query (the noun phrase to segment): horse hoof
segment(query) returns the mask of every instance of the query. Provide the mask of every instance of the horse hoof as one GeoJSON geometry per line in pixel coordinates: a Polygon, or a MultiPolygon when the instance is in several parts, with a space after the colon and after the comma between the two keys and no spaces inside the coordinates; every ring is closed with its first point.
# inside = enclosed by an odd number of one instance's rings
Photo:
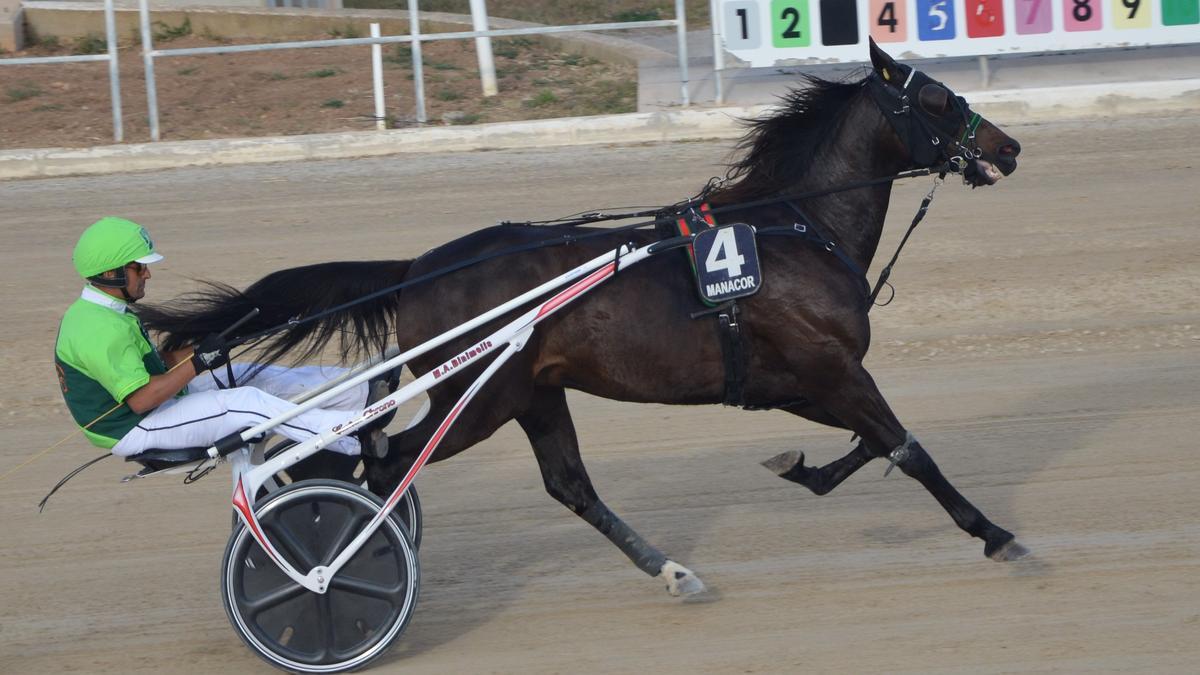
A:
{"type": "Polygon", "coordinates": [[[1014,539],[1012,539],[994,551],[988,554],[988,557],[997,562],[1006,562],[1018,560],[1030,554],[1030,550],[1020,544],[1014,539]]]}
{"type": "Polygon", "coordinates": [[[762,462],[761,465],[779,476],[783,476],[797,466],[802,464],[805,456],[803,452],[796,450],[791,450],[778,455],[762,462]]]}
{"type": "Polygon", "coordinates": [[[673,597],[686,596],[693,596],[704,592],[706,588],[702,581],[689,569],[672,561],[668,560],[662,567],[658,576],[666,582],[667,592],[673,597]]]}

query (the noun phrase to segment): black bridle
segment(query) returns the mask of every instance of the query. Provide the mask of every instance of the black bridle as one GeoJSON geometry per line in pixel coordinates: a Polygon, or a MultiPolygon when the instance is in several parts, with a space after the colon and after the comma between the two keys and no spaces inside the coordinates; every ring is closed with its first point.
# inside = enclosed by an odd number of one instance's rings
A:
{"type": "Polygon", "coordinates": [[[972,162],[982,156],[982,150],[978,145],[975,133],[984,118],[971,110],[965,99],[956,95],[946,101],[946,109],[940,114],[929,113],[920,103],[921,92],[928,87],[937,87],[951,96],[950,88],[912,67],[903,84],[897,87],[885,81],[878,73],[874,72],[864,81],[864,86],[894,130],[908,149],[915,165],[929,167],[943,163],[951,165],[954,172],[964,172],[972,162]]]}

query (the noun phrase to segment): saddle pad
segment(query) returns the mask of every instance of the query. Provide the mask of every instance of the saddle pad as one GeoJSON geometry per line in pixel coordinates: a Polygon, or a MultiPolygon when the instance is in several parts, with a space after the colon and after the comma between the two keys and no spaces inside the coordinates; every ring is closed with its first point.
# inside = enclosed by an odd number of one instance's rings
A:
{"type": "Polygon", "coordinates": [[[688,209],[677,219],[676,225],[679,235],[695,235],[693,243],[685,249],[695,277],[698,292],[703,303],[712,306],[755,293],[761,285],[762,280],[757,253],[755,233],[751,226],[741,223],[718,227],[707,202],[688,209]]]}
{"type": "Polygon", "coordinates": [[[762,280],[756,245],[755,231],[749,224],[734,223],[729,225],[705,230],[699,233],[693,241],[693,251],[698,287],[703,300],[714,305],[754,294],[759,289],[762,280]]]}

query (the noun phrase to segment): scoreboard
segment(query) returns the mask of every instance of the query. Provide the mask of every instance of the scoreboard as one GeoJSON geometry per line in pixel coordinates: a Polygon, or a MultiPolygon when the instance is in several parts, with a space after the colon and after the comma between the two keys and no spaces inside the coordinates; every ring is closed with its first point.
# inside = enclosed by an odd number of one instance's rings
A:
{"type": "Polygon", "coordinates": [[[721,0],[719,25],[726,52],[754,67],[793,64],[866,61],[868,35],[897,58],[919,58],[986,55],[1110,47],[1123,47],[1200,42],[1200,0],[721,0]]]}

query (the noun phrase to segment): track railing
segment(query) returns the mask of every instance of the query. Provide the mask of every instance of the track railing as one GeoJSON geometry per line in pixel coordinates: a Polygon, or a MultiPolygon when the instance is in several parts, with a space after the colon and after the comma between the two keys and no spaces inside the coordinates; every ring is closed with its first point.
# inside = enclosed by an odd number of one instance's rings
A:
{"type": "MultiPolygon", "coordinates": [[[[683,0],[675,0],[675,18],[662,20],[503,29],[479,31],[445,32],[424,34],[420,32],[418,1],[410,0],[409,34],[377,37],[316,40],[174,49],[154,49],[148,0],[139,0],[140,23],[151,139],[156,142],[161,138],[156,86],[154,76],[155,59],[160,58],[249,52],[365,45],[410,44],[412,48],[414,91],[417,123],[426,123],[427,117],[425,105],[421,43],[437,41],[554,34],[574,32],[593,32],[663,27],[675,27],[677,34],[682,101],[685,106],[689,104],[686,32],[686,18],[683,0]]],[[[377,112],[382,109],[382,84],[374,86],[377,112]]],[[[373,68],[379,68],[377,60],[373,59],[373,68]]],[[[375,75],[375,82],[380,82],[380,75],[375,75]]]]}
{"type": "Polygon", "coordinates": [[[109,76],[114,135],[114,141],[120,143],[123,139],[122,114],[116,33],[113,0],[104,0],[105,29],[107,48],[107,53],[103,54],[43,57],[0,58],[0,66],[13,65],[47,65],[51,64],[107,61],[109,65],[109,76]]]}

